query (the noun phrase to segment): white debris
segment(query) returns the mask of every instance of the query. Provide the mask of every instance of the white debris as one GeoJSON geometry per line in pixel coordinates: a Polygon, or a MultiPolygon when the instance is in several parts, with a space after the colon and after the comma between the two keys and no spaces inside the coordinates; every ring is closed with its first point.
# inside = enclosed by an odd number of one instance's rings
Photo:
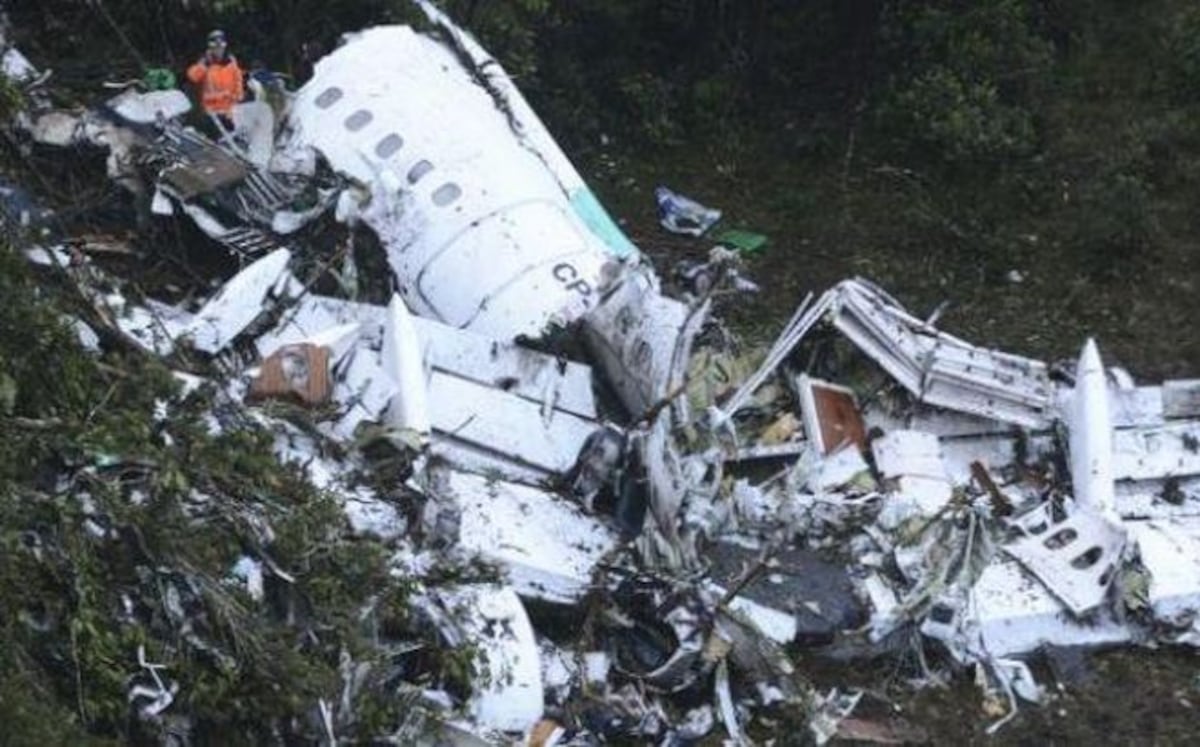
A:
{"type": "Polygon", "coordinates": [[[232,569],[231,573],[245,584],[246,590],[250,597],[256,601],[262,601],[264,594],[264,580],[262,563],[247,556],[242,556],[232,569]]]}
{"type": "Polygon", "coordinates": [[[185,93],[177,89],[143,92],[132,89],[108,101],[107,105],[117,114],[128,121],[139,124],[153,124],[160,121],[173,119],[182,116],[191,110],[191,102],[185,93]]]}
{"type": "Polygon", "coordinates": [[[1115,504],[1113,463],[1112,423],[1109,417],[1109,397],[1106,377],[1095,342],[1089,338],[1080,355],[1076,371],[1076,383],[1069,428],[1070,432],[1069,454],[1074,497],[1082,506],[1103,515],[1115,515],[1115,504]]]}
{"type": "Polygon", "coordinates": [[[397,387],[390,400],[385,415],[385,421],[395,429],[415,433],[419,439],[427,439],[432,429],[430,417],[428,385],[420,343],[409,312],[402,299],[397,295],[392,298],[388,308],[381,358],[383,371],[395,382],[397,387]]]}
{"type": "Polygon", "coordinates": [[[607,682],[612,665],[611,660],[606,652],[585,652],[583,656],[584,667],[583,667],[585,682],[592,687],[602,687],[607,682]]]}
{"type": "Polygon", "coordinates": [[[954,488],[944,468],[939,440],[934,434],[915,431],[893,430],[872,441],[872,450],[879,473],[885,481],[893,481],[892,492],[902,495],[917,506],[921,513],[931,517],[944,507],[950,499],[954,488]]]}
{"type": "Polygon", "coordinates": [[[288,281],[295,282],[286,269],[292,255],[287,249],[278,249],[247,267],[223,286],[220,292],[195,314],[194,320],[181,334],[190,338],[195,349],[214,355],[226,346],[265,310],[265,303],[272,294],[284,290],[288,281]]]}
{"type": "Polygon", "coordinates": [[[447,472],[444,494],[453,498],[461,512],[460,541],[462,549],[477,553],[507,569],[510,583],[523,596],[563,603],[577,602],[590,587],[597,563],[617,547],[617,535],[598,519],[584,515],[578,506],[550,493],[528,487],[458,472],[447,472]]]}
{"type": "Polygon", "coordinates": [[[38,71],[20,51],[15,48],[7,48],[0,57],[0,71],[6,77],[15,82],[21,83],[37,77],[38,71]]]}
{"type": "Polygon", "coordinates": [[[475,683],[476,691],[468,705],[472,718],[485,728],[508,732],[524,732],[541,718],[543,711],[543,690],[537,642],[527,615],[516,594],[509,588],[485,585],[472,585],[441,592],[440,597],[448,608],[456,611],[455,624],[460,628],[463,639],[479,647],[476,665],[482,673],[475,683]]]}
{"type": "Polygon", "coordinates": [[[1117,565],[1121,561],[1127,530],[1084,507],[1061,521],[1054,521],[1046,510],[1035,509],[1037,516],[1023,521],[1030,535],[1004,546],[1004,551],[1018,560],[1052,590],[1075,615],[1081,615],[1097,607],[1104,601],[1109,586],[1115,578],[1117,565]]]}

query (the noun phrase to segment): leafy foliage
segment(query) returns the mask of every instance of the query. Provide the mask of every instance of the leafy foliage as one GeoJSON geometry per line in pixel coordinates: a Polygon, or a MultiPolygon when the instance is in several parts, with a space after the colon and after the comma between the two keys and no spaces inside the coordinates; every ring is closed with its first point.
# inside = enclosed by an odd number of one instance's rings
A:
{"type": "Polygon", "coordinates": [[[987,0],[962,11],[960,3],[946,2],[895,5],[882,25],[881,32],[893,70],[877,116],[902,139],[920,145],[945,161],[953,163],[1028,155],[1036,148],[1036,135],[1026,82],[1048,69],[1052,60],[1052,47],[1032,25],[1026,0],[987,0]]]}
{"type": "MultiPolygon", "coordinates": [[[[386,549],[378,542],[350,535],[340,505],[272,456],[272,437],[249,423],[233,424],[211,435],[208,415],[215,407],[211,392],[181,398],[171,375],[157,362],[135,354],[106,356],[101,362],[84,352],[54,306],[65,301],[50,284],[33,280],[16,251],[0,250],[0,389],[5,437],[0,443],[0,601],[0,711],[9,741],[76,742],[86,734],[129,740],[164,734],[179,719],[200,736],[258,743],[280,736],[311,737],[308,715],[321,697],[335,703],[342,692],[340,661],[379,662],[381,654],[363,623],[370,611],[402,608],[406,590],[388,573],[386,549]],[[150,671],[139,664],[139,651],[178,692],[165,719],[139,719],[132,687],[154,685],[150,671]],[[264,564],[266,597],[254,599],[231,570],[245,557],[264,564]]],[[[396,714],[388,690],[363,691],[363,713],[396,714]]]]}

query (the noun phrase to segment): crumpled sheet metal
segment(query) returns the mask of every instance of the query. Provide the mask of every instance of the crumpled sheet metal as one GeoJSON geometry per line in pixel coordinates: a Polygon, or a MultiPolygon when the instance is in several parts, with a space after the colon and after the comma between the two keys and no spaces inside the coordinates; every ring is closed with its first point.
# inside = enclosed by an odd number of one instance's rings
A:
{"type": "MultiPolygon", "coordinates": [[[[466,35],[428,3],[420,3],[446,35],[441,39],[394,27],[363,31],[323,61],[290,115],[299,134],[275,155],[311,157],[315,148],[373,199],[340,199],[342,219],[363,221],[379,235],[403,289],[403,308],[372,307],[305,295],[259,343],[263,355],[295,343],[328,347],[340,417],[317,430],[348,444],[363,420],[412,427],[406,412],[416,390],[427,398],[428,429],[462,469],[504,464],[531,481],[568,473],[581,446],[600,426],[589,369],[512,344],[517,334],[541,335],[549,325],[585,318],[590,352],[635,418],[658,405],[683,382],[693,338],[709,309],[666,299],[647,268],[614,268],[604,237],[581,214],[576,200],[587,189],[501,69],[466,35]],[[473,272],[484,258],[503,269],[499,274],[473,272]]],[[[1103,592],[1135,545],[1148,576],[1146,596],[1153,615],[1183,637],[1193,636],[1200,599],[1200,531],[1187,521],[1119,521],[1087,490],[1075,490],[1085,512],[1009,545],[1006,554],[971,553],[992,529],[983,499],[968,489],[963,449],[944,448],[947,441],[973,439],[1004,467],[1016,456],[1013,429],[1043,429],[1064,412],[1041,362],[975,347],[919,320],[866,280],[848,280],[799,310],[766,362],[725,405],[731,417],[822,320],[831,324],[921,401],[907,434],[891,425],[875,443],[876,468],[904,494],[917,492],[913,479],[936,482],[937,496],[923,511],[901,506],[886,527],[876,509],[897,496],[879,496],[861,445],[829,454],[809,448],[772,494],[754,502],[758,520],[736,528],[791,533],[853,556],[878,617],[905,618],[965,661],[996,661],[1046,643],[1087,644],[1129,640],[1143,633],[1118,615],[1103,592]],[[939,561],[932,555],[907,564],[901,535],[932,516],[948,525],[971,573],[953,578],[950,552],[927,587],[921,574],[939,561]],[[1045,540],[1067,529],[1101,546],[1101,557],[1073,581],[1075,553],[1047,563],[1045,540]],[[835,503],[831,521],[799,519],[800,508],[835,503]],[[887,553],[909,575],[907,586],[882,574],[887,553]],[[794,524],[772,526],[761,514],[794,511],[794,524]],[[906,438],[920,442],[913,448],[887,449],[906,438]]],[[[546,685],[540,653],[520,597],[572,604],[593,587],[592,573],[621,543],[611,527],[558,494],[457,471],[444,494],[429,497],[460,512],[454,550],[483,555],[506,569],[512,586],[469,586],[438,593],[452,628],[448,642],[477,641],[489,659],[467,709],[481,728],[524,734],[542,719],[546,685]]],[[[637,674],[665,691],[716,669],[718,711],[735,740],[744,736],[740,704],[806,694],[787,690],[792,665],[775,643],[796,638],[796,611],[758,593],[723,598],[723,587],[700,581],[717,633],[698,643],[704,615],[670,617],[681,644],[667,667],[637,674]],[[734,688],[747,677],[758,687],[757,699],[734,688]]],[[[1104,397],[1112,415],[1078,426],[1096,407],[1085,407],[1074,432],[1113,433],[1113,480],[1130,486],[1200,475],[1200,458],[1184,453],[1197,432],[1187,386],[1159,390],[1107,387],[1098,362],[1081,367],[1078,403],[1104,397]]],[[[685,406],[633,429],[654,519],[638,544],[660,580],[707,569],[696,548],[705,501],[723,500],[677,443],[672,426],[691,423],[685,406]]],[[[196,314],[150,304],[124,309],[122,328],[153,350],[186,335],[201,352],[219,354],[281,297],[297,295],[288,250],[278,250],[238,274],[196,314]]],[[[280,441],[279,457],[303,463],[312,480],[340,493],[355,531],[372,532],[403,544],[408,526],[394,506],[342,483],[352,464],[314,456],[312,444],[280,441]]],[[[606,694],[637,716],[640,734],[665,734],[665,711],[634,687],[606,694]]],[[[77,139],[81,120],[63,117],[54,136],[77,139]]],[[[192,216],[217,235],[227,233],[208,213],[192,216]]],[[[411,564],[433,564],[450,556],[440,549],[411,564]]]]}
{"type": "Polygon", "coordinates": [[[1082,615],[1101,605],[1105,600],[1109,587],[1116,577],[1116,571],[1126,544],[1127,528],[1121,524],[1115,524],[1098,514],[1082,509],[1060,521],[1054,521],[1047,510],[1037,509],[1035,519],[1022,522],[1029,534],[1002,547],[1005,552],[1020,562],[1052,591],[1074,615],[1082,615]]]}
{"type": "Polygon", "coordinates": [[[679,390],[683,385],[694,337],[707,316],[709,307],[706,302],[695,309],[661,295],[653,278],[631,271],[604,299],[598,307],[583,318],[584,339],[590,351],[614,388],[624,407],[633,418],[640,418],[675,395],[678,406],[684,406],[686,399],[679,390]]]}
{"type": "Polygon", "coordinates": [[[612,554],[620,543],[616,533],[600,520],[586,515],[575,505],[562,497],[531,487],[497,481],[486,477],[447,470],[438,486],[439,498],[451,502],[459,514],[459,547],[466,551],[476,553],[505,570],[510,583],[520,596],[563,604],[576,603],[590,590],[598,563],[612,554]]]}
{"type": "Polygon", "coordinates": [[[465,585],[435,593],[436,598],[450,616],[454,630],[449,632],[458,645],[468,644],[479,647],[475,663],[481,673],[474,683],[476,690],[467,706],[473,720],[485,728],[503,732],[523,733],[539,721],[543,713],[543,689],[538,648],[531,623],[517,595],[510,588],[491,585],[465,585]]]}
{"type": "Polygon", "coordinates": [[[978,347],[941,331],[911,315],[883,291],[866,281],[855,279],[844,281],[827,294],[833,294],[831,317],[833,325],[912,393],[928,404],[978,415],[1031,428],[1046,427],[1053,416],[1054,393],[1045,363],[1035,360],[978,347]]]}
{"type": "Polygon", "coordinates": [[[265,304],[272,298],[298,293],[299,284],[287,269],[292,256],[288,249],[279,249],[251,264],[232,278],[195,314],[192,323],[178,334],[189,337],[195,349],[211,354],[218,353],[251,324],[265,309],[265,304]]]}

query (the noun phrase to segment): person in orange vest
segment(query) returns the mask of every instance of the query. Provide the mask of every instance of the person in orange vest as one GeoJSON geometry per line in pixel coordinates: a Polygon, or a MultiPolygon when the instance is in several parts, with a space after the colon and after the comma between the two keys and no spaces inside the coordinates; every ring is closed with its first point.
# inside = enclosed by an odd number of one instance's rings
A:
{"type": "Polygon", "coordinates": [[[234,129],[231,114],[233,106],[244,99],[244,75],[235,57],[228,53],[224,31],[214,30],[207,36],[207,48],[204,56],[189,68],[186,73],[189,80],[200,88],[201,102],[205,111],[219,120],[220,124],[228,130],[234,129]]]}

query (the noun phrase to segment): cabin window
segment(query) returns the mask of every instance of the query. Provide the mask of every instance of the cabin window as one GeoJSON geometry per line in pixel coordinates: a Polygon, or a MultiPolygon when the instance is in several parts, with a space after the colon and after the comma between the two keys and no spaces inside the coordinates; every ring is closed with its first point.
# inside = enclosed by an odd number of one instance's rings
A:
{"type": "Polygon", "coordinates": [[[316,106],[322,109],[327,109],[331,107],[343,97],[343,91],[337,87],[331,87],[324,90],[315,100],[316,106]]]}
{"type": "Polygon", "coordinates": [[[429,161],[421,160],[412,166],[408,174],[407,178],[410,184],[416,184],[419,180],[432,171],[434,167],[429,161]]]}
{"type": "Polygon", "coordinates": [[[358,110],[345,119],[344,125],[346,129],[352,132],[356,132],[364,128],[372,121],[373,117],[370,111],[364,110],[358,110]]]}
{"type": "Polygon", "coordinates": [[[435,190],[432,196],[433,203],[440,207],[445,207],[456,201],[461,195],[461,190],[459,186],[451,181],[442,185],[435,190]]]}
{"type": "Polygon", "coordinates": [[[378,142],[375,147],[375,154],[381,159],[386,159],[392,156],[402,148],[404,140],[398,135],[393,133],[388,135],[378,142]]]}

